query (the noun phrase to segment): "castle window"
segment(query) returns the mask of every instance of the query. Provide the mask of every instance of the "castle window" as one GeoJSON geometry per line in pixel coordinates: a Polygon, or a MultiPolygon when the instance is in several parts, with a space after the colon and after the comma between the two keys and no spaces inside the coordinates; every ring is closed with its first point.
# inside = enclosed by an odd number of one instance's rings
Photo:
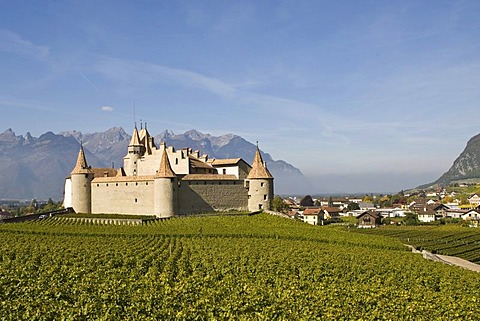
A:
{"type": "Polygon", "coordinates": [[[251,195],[248,195],[248,199],[251,199],[251,195]]]}
{"type": "Polygon", "coordinates": [[[175,164],[178,165],[178,158],[175,158],[175,164]]]}
{"type": "Polygon", "coordinates": [[[85,174],[85,178],[88,178],[88,174],[85,174]]]}
{"type": "Polygon", "coordinates": [[[118,186],[118,183],[116,183],[116,186],[118,186]]]}
{"type": "Polygon", "coordinates": [[[135,185],[138,186],[138,182],[136,182],[135,185]]]}
{"type": "Polygon", "coordinates": [[[223,169],[223,175],[226,175],[226,169],[223,169]]]}
{"type": "Polygon", "coordinates": [[[97,185],[98,188],[99,186],[99,184],[95,184],[97,185]]]}
{"type": "Polygon", "coordinates": [[[128,183],[126,183],[126,186],[128,186],[128,183]]]}
{"type": "Polygon", "coordinates": [[[135,198],[135,203],[137,203],[137,198],[135,198]]]}
{"type": "Polygon", "coordinates": [[[264,200],[267,200],[267,195],[264,195],[264,200]]]}
{"type": "Polygon", "coordinates": [[[135,160],[134,162],[135,166],[137,163],[135,160]]]}
{"type": "Polygon", "coordinates": [[[108,186],[108,183],[105,185],[108,186]]]}
{"type": "Polygon", "coordinates": [[[265,186],[264,185],[263,181],[262,183],[261,181],[261,187],[265,186]]]}
{"type": "Polygon", "coordinates": [[[148,182],[146,182],[146,185],[148,185],[148,182]]]}
{"type": "Polygon", "coordinates": [[[263,205],[261,204],[259,204],[259,210],[262,210],[263,205]]]}

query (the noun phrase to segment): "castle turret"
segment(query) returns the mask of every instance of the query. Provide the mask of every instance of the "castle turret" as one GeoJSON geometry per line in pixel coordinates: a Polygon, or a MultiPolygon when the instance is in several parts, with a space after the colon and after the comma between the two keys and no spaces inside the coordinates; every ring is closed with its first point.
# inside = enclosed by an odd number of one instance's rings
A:
{"type": "Polygon", "coordinates": [[[141,128],[139,135],[140,143],[140,144],[144,146],[145,150],[145,154],[151,155],[152,154],[152,150],[157,147],[154,144],[154,139],[149,133],[147,129],[147,123],[145,123],[145,126],[141,128]]]}
{"type": "Polygon", "coordinates": [[[128,154],[124,158],[124,163],[125,171],[128,176],[137,176],[138,170],[138,162],[145,153],[145,146],[141,144],[139,133],[135,124],[131,140],[128,146],[128,154]]]}
{"type": "Polygon", "coordinates": [[[76,164],[70,175],[71,183],[71,205],[76,213],[91,213],[91,182],[94,177],[93,171],[91,169],[87,164],[84,152],[83,146],[81,145],[76,164]]]}
{"type": "Polygon", "coordinates": [[[270,210],[274,194],[273,189],[273,177],[268,170],[265,163],[263,162],[259,148],[257,145],[256,151],[251,169],[247,177],[246,182],[248,189],[248,207],[249,211],[270,210]]]}
{"type": "Polygon", "coordinates": [[[166,150],[164,148],[159,169],[154,180],[154,214],[158,217],[171,217],[175,215],[177,211],[177,177],[171,167],[166,150]]]}

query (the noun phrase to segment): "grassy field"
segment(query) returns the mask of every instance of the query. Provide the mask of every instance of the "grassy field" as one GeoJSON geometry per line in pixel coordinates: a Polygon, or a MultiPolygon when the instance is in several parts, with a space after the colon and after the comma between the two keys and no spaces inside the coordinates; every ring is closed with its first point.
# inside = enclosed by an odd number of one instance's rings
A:
{"type": "Polygon", "coordinates": [[[315,320],[349,319],[364,320],[476,320],[480,312],[478,292],[480,288],[480,279],[477,273],[425,260],[421,256],[410,253],[400,240],[387,236],[364,234],[337,227],[319,227],[265,214],[250,216],[192,217],[151,222],[140,226],[87,224],[62,218],[52,218],[34,222],[0,225],[2,244],[0,255],[0,319],[5,320],[211,320],[315,320]]]}

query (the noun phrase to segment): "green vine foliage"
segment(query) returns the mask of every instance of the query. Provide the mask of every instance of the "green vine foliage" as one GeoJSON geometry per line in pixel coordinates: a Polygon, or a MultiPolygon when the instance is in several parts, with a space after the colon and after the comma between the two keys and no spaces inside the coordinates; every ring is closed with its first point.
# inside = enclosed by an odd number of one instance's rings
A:
{"type": "Polygon", "coordinates": [[[369,231],[361,231],[367,234],[373,234],[392,237],[397,239],[404,243],[409,244],[419,249],[424,249],[439,254],[455,256],[468,260],[474,263],[480,263],[480,231],[476,228],[471,228],[454,224],[446,224],[448,225],[430,226],[400,226],[383,227],[379,229],[373,229],[369,231]]]}
{"type": "Polygon", "coordinates": [[[338,228],[312,226],[267,214],[254,216],[228,217],[193,217],[152,222],[142,226],[89,224],[60,218],[51,218],[34,222],[0,225],[1,248],[0,255],[0,319],[6,320],[305,320],[478,320],[480,279],[476,273],[425,260],[407,251],[400,241],[391,237],[356,233],[338,228]]]}

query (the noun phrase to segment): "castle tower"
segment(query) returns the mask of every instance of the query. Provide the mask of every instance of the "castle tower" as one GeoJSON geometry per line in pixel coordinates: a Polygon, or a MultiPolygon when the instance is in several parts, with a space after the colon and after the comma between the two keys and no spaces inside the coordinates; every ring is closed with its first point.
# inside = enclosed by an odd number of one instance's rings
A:
{"type": "Polygon", "coordinates": [[[140,132],[139,133],[140,144],[144,146],[145,150],[145,154],[151,155],[152,153],[152,149],[156,148],[154,144],[154,139],[149,133],[147,129],[147,123],[145,123],[145,126],[141,128],[140,132]]]}
{"type": "Polygon", "coordinates": [[[91,213],[91,182],[94,177],[93,171],[91,169],[87,164],[83,148],[83,145],[82,145],[79,152],[76,164],[70,175],[71,183],[71,204],[76,213],[91,213]]]}
{"type": "Polygon", "coordinates": [[[154,180],[154,214],[158,217],[171,217],[175,215],[177,211],[177,178],[171,167],[166,150],[164,148],[159,169],[154,180]]]}
{"type": "Polygon", "coordinates": [[[138,162],[145,153],[145,146],[141,145],[139,134],[136,125],[135,125],[132,136],[131,140],[128,147],[128,154],[124,158],[124,163],[126,174],[129,176],[137,176],[138,168],[138,162]]]}
{"type": "Polygon", "coordinates": [[[249,211],[270,210],[271,208],[271,202],[274,196],[273,187],[273,176],[271,175],[262,159],[260,151],[257,145],[256,151],[251,169],[247,177],[246,182],[248,189],[248,207],[249,211]]]}

